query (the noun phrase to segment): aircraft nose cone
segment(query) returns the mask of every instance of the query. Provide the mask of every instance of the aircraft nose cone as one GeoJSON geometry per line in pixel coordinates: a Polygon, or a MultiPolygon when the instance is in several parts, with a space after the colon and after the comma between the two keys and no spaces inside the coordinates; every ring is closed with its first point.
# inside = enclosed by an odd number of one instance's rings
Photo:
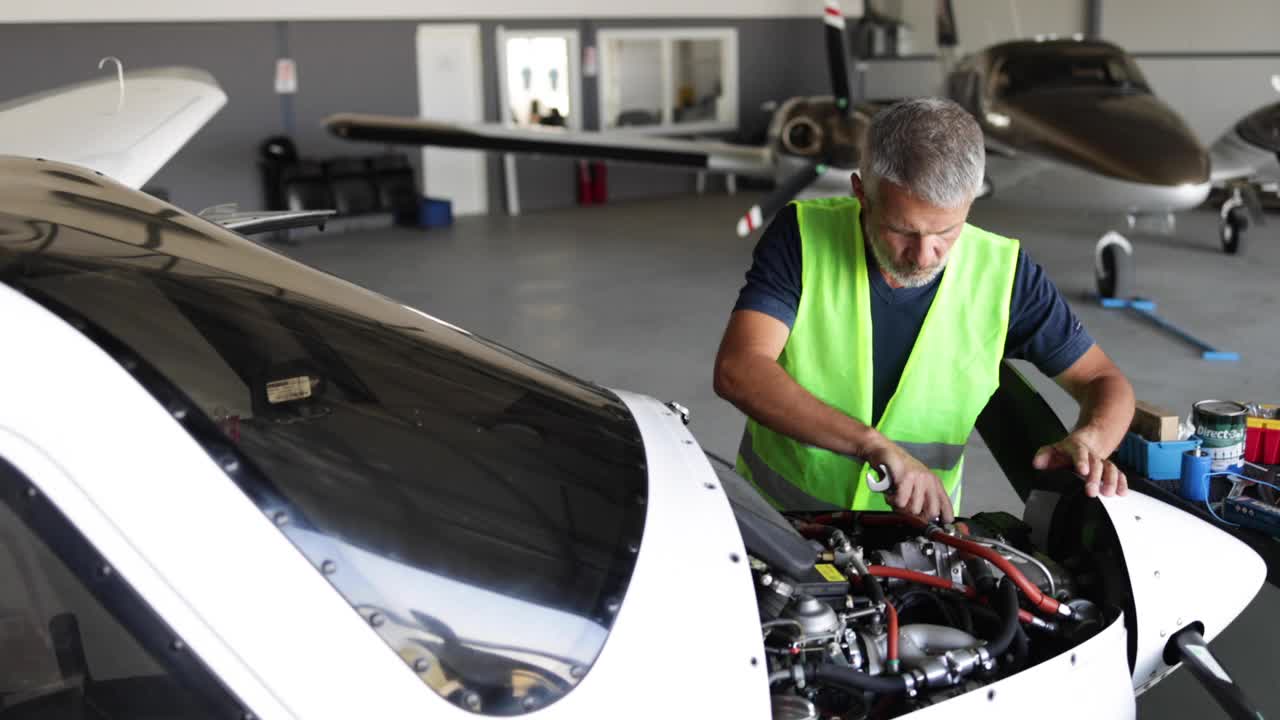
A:
{"type": "Polygon", "coordinates": [[[1164,650],[1172,634],[1196,622],[1203,626],[1206,640],[1217,636],[1244,610],[1261,588],[1268,572],[1262,558],[1239,540],[1217,528],[1167,504],[1135,491],[1124,497],[1101,498],[1121,542],[1136,614],[1136,652],[1134,676],[1135,688],[1159,677],[1170,669],[1164,661],[1164,650]],[[1205,569],[1212,567],[1212,581],[1206,581],[1205,569]]]}
{"type": "Polygon", "coordinates": [[[1081,93],[1046,94],[1042,97],[1028,97],[1018,105],[1015,121],[1025,123],[1038,148],[1092,172],[1131,182],[1170,187],[1204,184],[1209,178],[1210,163],[1207,151],[1178,115],[1154,95],[1138,94],[1098,96],[1081,93]]]}

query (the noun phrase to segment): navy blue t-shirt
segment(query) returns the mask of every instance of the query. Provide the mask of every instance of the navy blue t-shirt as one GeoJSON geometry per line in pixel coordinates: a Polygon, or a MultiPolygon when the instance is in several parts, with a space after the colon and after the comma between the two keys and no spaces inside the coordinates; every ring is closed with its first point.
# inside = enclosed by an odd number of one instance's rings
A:
{"type": "MultiPolygon", "coordinates": [[[[1012,292],[1005,357],[1029,361],[1050,378],[1068,369],[1095,344],[1042,268],[1020,250],[1012,292]]],[[[892,289],[878,270],[869,246],[867,250],[873,332],[873,425],[877,423],[895,390],[938,287],[941,276],[925,287],[892,289]]],[[[795,205],[789,205],[776,216],[755,248],[753,262],[734,308],[758,311],[770,315],[792,328],[796,317],[802,289],[802,247],[795,205]]]]}

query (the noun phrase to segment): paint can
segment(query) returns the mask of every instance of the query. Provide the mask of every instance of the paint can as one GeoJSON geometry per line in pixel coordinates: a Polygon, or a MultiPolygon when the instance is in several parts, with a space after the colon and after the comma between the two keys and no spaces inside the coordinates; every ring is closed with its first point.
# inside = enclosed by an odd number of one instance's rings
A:
{"type": "Polygon", "coordinates": [[[1247,410],[1245,406],[1237,402],[1217,400],[1203,400],[1193,404],[1193,422],[1196,434],[1201,438],[1202,448],[1211,459],[1211,472],[1219,472],[1241,469],[1244,457],[1247,410]]]}

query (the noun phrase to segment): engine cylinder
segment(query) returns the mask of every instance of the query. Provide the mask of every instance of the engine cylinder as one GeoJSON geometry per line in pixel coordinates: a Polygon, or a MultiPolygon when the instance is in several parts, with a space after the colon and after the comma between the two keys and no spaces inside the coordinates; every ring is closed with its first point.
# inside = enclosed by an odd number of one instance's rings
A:
{"type": "Polygon", "coordinates": [[[835,611],[828,605],[808,595],[801,595],[797,597],[796,602],[784,611],[784,617],[798,621],[803,629],[805,634],[809,636],[836,633],[840,628],[840,621],[835,611]]]}

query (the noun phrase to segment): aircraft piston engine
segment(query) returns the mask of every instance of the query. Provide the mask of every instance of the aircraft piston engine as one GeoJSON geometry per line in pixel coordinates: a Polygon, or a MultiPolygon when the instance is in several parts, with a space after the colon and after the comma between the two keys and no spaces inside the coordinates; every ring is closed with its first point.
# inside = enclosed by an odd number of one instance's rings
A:
{"type": "Polygon", "coordinates": [[[889,708],[887,716],[907,713],[1000,680],[1059,653],[1097,632],[1099,607],[1076,592],[1078,585],[1061,565],[1028,545],[1017,520],[1001,513],[944,529],[965,547],[982,544],[986,557],[928,537],[938,528],[922,528],[894,515],[838,513],[788,518],[811,544],[818,562],[799,577],[786,576],[753,555],[752,568],[756,582],[775,718],[868,717],[873,707],[889,708]],[[1073,616],[1043,612],[1024,596],[1031,585],[1070,608],[1073,616]]]}

